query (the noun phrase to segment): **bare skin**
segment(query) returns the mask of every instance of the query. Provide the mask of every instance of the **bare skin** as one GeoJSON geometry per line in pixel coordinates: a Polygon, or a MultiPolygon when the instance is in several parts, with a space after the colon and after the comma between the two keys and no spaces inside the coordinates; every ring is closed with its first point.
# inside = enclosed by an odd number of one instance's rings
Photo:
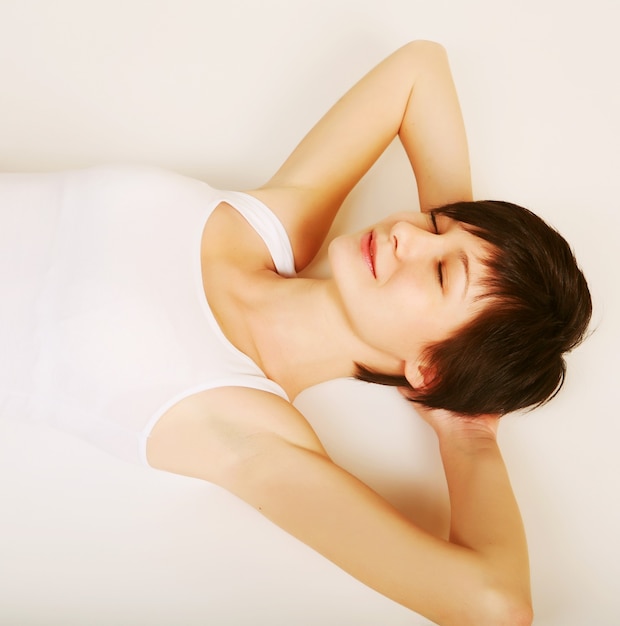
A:
{"type": "MultiPolygon", "coordinates": [[[[441,411],[418,411],[437,433],[450,494],[451,524],[449,540],[432,536],[414,525],[364,484],[333,463],[305,418],[288,402],[269,393],[245,388],[220,388],[196,394],[173,407],[158,421],[148,442],[148,461],[156,468],[211,481],[243,498],[275,523],[381,593],[443,625],[530,624],[532,619],[527,549],[520,516],[496,440],[497,416],[486,416],[473,421],[441,411]]],[[[352,375],[355,360],[384,372],[403,373],[415,384],[423,380],[422,347],[475,313],[467,297],[457,302],[464,280],[461,265],[453,261],[465,252],[471,260],[471,290],[475,294],[477,245],[446,223],[437,234],[426,216],[401,216],[374,229],[378,248],[370,266],[363,253],[362,233],[332,243],[333,280],[285,279],[276,274],[266,246],[232,207],[222,203],[209,219],[203,234],[203,280],[209,303],[225,335],[294,398],[300,391],[323,380],[352,375]],[[364,295],[378,289],[388,298],[404,298],[409,280],[425,318],[446,320],[442,324],[414,323],[410,341],[396,343],[367,319],[384,312],[362,307],[364,295]],[[437,259],[445,263],[451,281],[449,287],[437,285],[437,259]]],[[[471,199],[469,160],[463,122],[444,49],[432,42],[413,42],[395,52],[351,89],[308,134],[268,184],[251,192],[276,212],[290,236],[298,271],[304,268],[317,253],[344,198],[394,138],[399,137],[409,157],[417,180],[422,212],[451,201],[471,199]]],[[[412,324],[411,319],[391,313],[390,324],[412,324]]]]}

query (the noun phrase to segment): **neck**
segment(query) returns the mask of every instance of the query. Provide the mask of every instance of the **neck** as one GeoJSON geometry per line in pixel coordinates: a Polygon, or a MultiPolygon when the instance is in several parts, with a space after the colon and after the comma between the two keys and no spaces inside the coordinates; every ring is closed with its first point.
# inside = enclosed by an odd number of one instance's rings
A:
{"type": "Polygon", "coordinates": [[[301,279],[275,279],[270,289],[264,291],[260,303],[254,303],[249,314],[249,321],[260,365],[267,375],[282,386],[292,400],[306,388],[334,378],[350,377],[354,374],[355,362],[384,369],[382,371],[394,370],[397,366],[393,359],[380,355],[361,341],[350,326],[341,305],[337,290],[331,280],[301,279]]]}

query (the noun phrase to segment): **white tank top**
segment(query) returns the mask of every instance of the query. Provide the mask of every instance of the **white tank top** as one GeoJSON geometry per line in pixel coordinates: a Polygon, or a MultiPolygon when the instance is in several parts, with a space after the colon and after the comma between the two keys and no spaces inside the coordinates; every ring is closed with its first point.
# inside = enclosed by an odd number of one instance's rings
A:
{"type": "Polygon", "coordinates": [[[157,169],[128,167],[107,167],[64,173],[56,235],[37,310],[39,352],[34,372],[30,411],[36,418],[73,433],[122,458],[146,463],[146,437],[161,415],[181,399],[204,390],[226,386],[252,387],[288,398],[281,387],[265,375],[255,363],[226,340],[210,309],[203,290],[200,250],[202,234],[207,218],[222,200],[237,209],[265,241],[278,273],[291,277],[295,273],[293,254],[286,230],[267,206],[245,193],[216,190],[203,182],[157,169]]]}

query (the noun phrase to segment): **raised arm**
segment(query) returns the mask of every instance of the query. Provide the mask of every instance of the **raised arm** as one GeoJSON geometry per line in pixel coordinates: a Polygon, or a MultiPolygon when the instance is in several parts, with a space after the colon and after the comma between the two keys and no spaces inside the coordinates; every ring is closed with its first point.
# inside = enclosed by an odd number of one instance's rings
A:
{"type": "Polygon", "coordinates": [[[452,201],[471,199],[470,167],[464,125],[445,50],[437,43],[426,41],[414,41],[402,47],[373,69],[342,97],[306,136],[270,181],[254,193],[264,201],[277,213],[287,229],[292,242],[298,269],[302,269],[316,254],[341,204],[351,190],[394,139],[399,136],[415,172],[422,211],[452,201]]]}
{"type": "Polygon", "coordinates": [[[438,434],[451,500],[451,535],[448,541],[432,536],[409,521],[371,489],[331,461],[306,420],[288,403],[262,391],[234,388],[199,394],[178,404],[156,426],[149,440],[148,457],[152,466],[216,483],[242,498],[282,528],[325,556],[356,578],[390,598],[444,626],[528,626],[531,622],[527,550],[521,520],[502,458],[495,441],[494,418],[465,421],[439,411],[422,413],[438,434]],[[231,394],[244,397],[234,413],[228,410],[231,394]]]}
{"type": "Polygon", "coordinates": [[[315,549],[361,581],[383,594],[444,626],[529,626],[532,621],[527,551],[522,524],[503,461],[496,443],[491,418],[468,422],[450,416],[435,422],[449,488],[452,513],[450,541],[445,541],[429,535],[404,518],[369,488],[330,461],[319,449],[304,447],[276,436],[256,439],[239,457],[239,461],[224,478],[224,486],[254,506],[274,522],[315,549]]]}

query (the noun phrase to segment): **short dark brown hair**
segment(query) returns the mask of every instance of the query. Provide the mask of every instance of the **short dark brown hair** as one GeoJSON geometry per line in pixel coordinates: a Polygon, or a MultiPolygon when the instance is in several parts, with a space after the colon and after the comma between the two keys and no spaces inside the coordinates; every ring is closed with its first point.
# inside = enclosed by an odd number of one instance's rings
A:
{"type": "Polygon", "coordinates": [[[578,266],[570,246],[558,232],[529,210],[511,203],[499,201],[456,202],[433,210],[433,214],[446,216],[457,221],[469,232],[490,243],[490,255],[483,261],[490,271],[482,284],[488,301],[477,316],[447,339],[427,346],[423,353],[423,361],[436,376],[421,388],[413,388],[404,376],[384,375],[356,363],[356,379],[406,388],[408,397],[429,407],[446,409],[465,415],[500,414],[543,404],[557,394],[565,379],[566,365],[563,355],[581,343],[586,333],[592,313],[591,297],[584,275],[578,266]]]}

